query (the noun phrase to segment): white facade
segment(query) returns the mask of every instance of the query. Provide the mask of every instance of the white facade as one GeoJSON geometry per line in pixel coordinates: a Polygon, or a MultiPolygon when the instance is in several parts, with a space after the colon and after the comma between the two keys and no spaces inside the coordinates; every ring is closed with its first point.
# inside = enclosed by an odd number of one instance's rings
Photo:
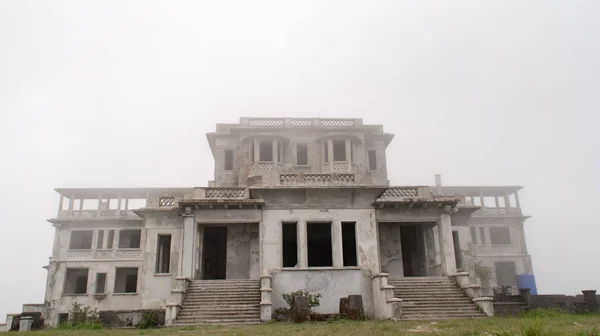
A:
{"type": "Polygon", "coordinates": [[[215,179],[207,187],[195,188],[101,189],[57,189],[61,196],[59,215],[49,221],[56,227],[54,250],[50,259],[44,312],[47,322],[56,326],[75,300],[102,311],[132,311],[148,309],[167,309],[167,320],[174,317],[185,293],[185,279],[263,279],[262,320],[270,319],[272,309],[285,306],[282,294],[300,289],[323,294],[318,313],[336,313],[341,296],[362,294],[367,317],[388,318],[395,301],[381,293],[381,273],[393,277],[454,275],[463,250],[474,247],[478,257],[490,263],[501,259],[515,261],[517,273],[531,271],[522,229],[523,216],[509,219],[500,211],[487,217],[476,215],[481,208],[472,204],[471,194],[451,187],[390,187],[387,178],[385,149],[394,136],[384,133],[381,125],[363,125],[362,119],[286,119],[242,118],[239,124],[218,124],[216,132],[207,135],[215,160],[215,179]],[[507,246],[486,245],[471,239],[471,227],[484,228],[483,233],[488,236],[492,226],[509,226],[511,240],[507,246]]]}

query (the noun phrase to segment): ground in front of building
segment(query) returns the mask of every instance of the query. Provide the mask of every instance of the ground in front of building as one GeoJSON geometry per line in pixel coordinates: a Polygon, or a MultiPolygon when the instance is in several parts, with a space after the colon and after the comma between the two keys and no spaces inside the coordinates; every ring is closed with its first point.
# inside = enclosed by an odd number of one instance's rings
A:
{"type": "MultiPolygon", "coordinates": [[[[548,312],[543,312],[539,314],[531,314],[518,317],[498,317],[486,319],[470,319],[429,322],[423,321],[379,321],[375,320],[360,322],[348,321],[320,322],[300,324],[278,323],[269,323],[261,325],[247,326],[216,326],[156,329],[152,330],[114,329],[79,331],[71,331],[51,330],[34,332],[40,336],[79,335],[181,335],[189,336],[202,335],[308,335],[312,336],[325,335],[342,335],[346,336],[359,335],[494,335],[498,332],[506,330],[514,332],[514,335],[520,335],[519,331],[522,326],[530,326],[536,320],[542,325],[546,332],[540,335],[600,335],[600,314],[578,315],[548,312]]],[[[509,332],[501,335],[511,335],[509,332]]]]}

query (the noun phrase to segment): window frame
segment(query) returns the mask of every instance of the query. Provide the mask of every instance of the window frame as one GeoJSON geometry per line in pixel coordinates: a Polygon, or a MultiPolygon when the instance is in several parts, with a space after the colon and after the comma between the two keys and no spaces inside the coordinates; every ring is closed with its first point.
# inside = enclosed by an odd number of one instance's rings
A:
{"type": "Polygon", "coordinates": [[[154,275],[170,275],[171,271],[171,261],[173,244],[173,235],[170,233],[158,233],[156,236],[155,264],[154,275]],[[159,255],[160,252],[161,242],[160,240],[161,236],[164,237],[169,236],[169,257],[166,259],[168,263],[168,272],[161,272],[162,268],[160,267],[162,264],[162,260],[159,255]]]}
{"type": "Polygon", "coordinates": [[[94,239],[94,230],[84,230],[86,229],[81,230],[77,229],[79,230],[72,230],[70,231],[69,242],[69,250],[91,250],[93,249],[94,239]],[[90,241],[89,244],[90,248],[76,248],[72,247],[73,243],[73,235],[74,233],[78,233],[80,232],[86,232],[91,233],[90,241]]]}
{"type": "MultiPolygon", "coordinates": [[[[490,228],[489,226],[490,240],[490,245],[495,246],[511,246],[513,245],[512,240],[512,236],[511,232],[510,227],[506,226],[491,226],[490,228]],[[493,230],[500,230],[506,230],[507,235],[508,239],[508,243],[495,243],[494,240],[493,230]]],[[[497,240],[498,236],[496,236],[497,240]]]]}
{"type": "Polygon", "coordinates": [[[296,166],[300,166],[302,167],[309,166],[308,143],[296,143],[296,166]],[[303,164],[299,162],[299,148],[302,147],[303,147],[305,152],[305,163],[303,163],[303,164]]]}
{"type": "Polygon", "coordinates": [[[234,150],[232,149],[225,149],[224,152],[224,165],[223,167],[224,171],[233,171],[234,169],[234,150]]]}

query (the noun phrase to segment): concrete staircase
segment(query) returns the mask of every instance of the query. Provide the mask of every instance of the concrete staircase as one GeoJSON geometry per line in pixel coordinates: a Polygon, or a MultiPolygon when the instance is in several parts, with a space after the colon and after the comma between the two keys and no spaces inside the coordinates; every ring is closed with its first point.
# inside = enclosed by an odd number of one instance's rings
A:
{"type": "Polygon", "coordinates": [[[394,297],[402,299],[402,318],[409,320],[433,320],[467,318],[475,318],[486,317],[460,288],[449,277],[408,277],[406,278],[388,278],[388,284],[395,287],[394,292],[394,297]]]}
{"type": "Polygon", "coordinates": [[[196,280],[190,282],[180,311],[175,322],[175,326],[198,325],[223,325],[246,324],[257,324],[261,323],[260,316],[260,300],[261,296],[260,287],[260,280],[196,280]]]}

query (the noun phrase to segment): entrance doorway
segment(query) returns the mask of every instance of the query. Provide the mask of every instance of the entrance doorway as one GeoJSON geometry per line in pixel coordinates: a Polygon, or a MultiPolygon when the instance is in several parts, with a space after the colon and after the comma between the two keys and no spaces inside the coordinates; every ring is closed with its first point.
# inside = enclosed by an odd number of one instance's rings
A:
{"type": "Polygon", "coordinates": [[[226,279],[227,244],[227,226],[217,226],[209,227],[204,227],[202,259],[202,279],[206,280],[219,279],[226,279]]]}
{"type": "Polygon", "coordinates": [[[402,256],[403,270],[404,277],[427,276],[425,261],[422,226],[412,225],[400,225],[400,232],[402,256]]]}

